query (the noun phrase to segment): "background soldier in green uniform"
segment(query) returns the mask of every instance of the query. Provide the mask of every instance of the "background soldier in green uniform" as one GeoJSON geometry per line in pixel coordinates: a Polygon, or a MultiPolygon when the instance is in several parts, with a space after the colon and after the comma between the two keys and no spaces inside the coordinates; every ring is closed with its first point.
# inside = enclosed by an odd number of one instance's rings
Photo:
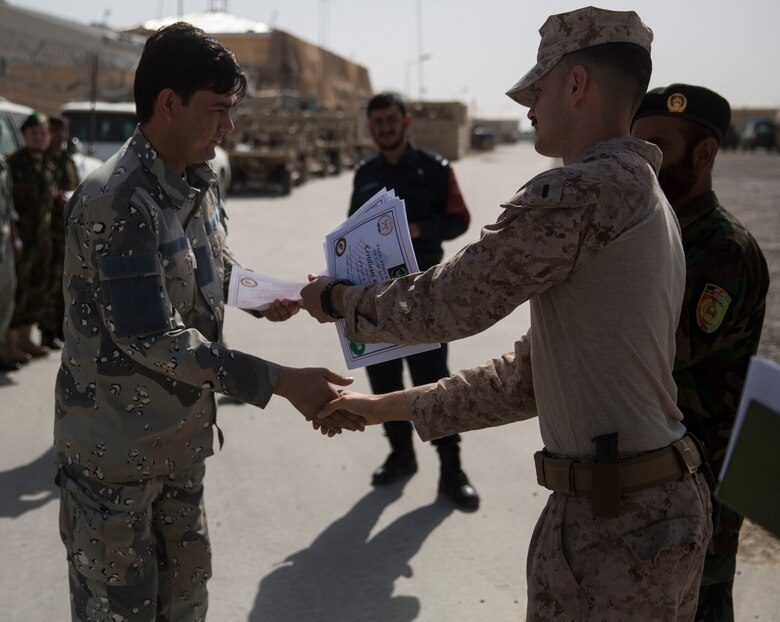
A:
{"type": "MultiPolygon", "coordinates": [[[[677,337],[674,377],[678,387],[678,406],[683,413],[685,426],[703,442],[708,452],[713,472],[717,475],[720,470],[735,418],[749,360],[757,352],[765,311],[765,302],[769,281],[767,264],[754,238],[737,219],[721,206],[712,189],[712,169],[719,145],[730,124],[730,106],[724,98],[705,88],[683,84],[673,84],[667,87],[654,89],[646,95],[633,123],[632,134],[660,146],[664,157],[658,180],[679,219],[686,259],[686,286],[677,337]]],[[[732,592],[739,532],[743,518],[726,506],[715,507],[714,533],[706,559],[696,620],[725,621],[734,619],[732,592]]]]}
{"type": "Polygon", "coordinates": [[[73,159],[66,150],[68,135],[68,120],[61,117],[49,117],[49,129],[51,138],[48,153],[55,167],[57,184],[59,192],[54,201],[51,219],[51,257],[49,287],[46,303],[41,316],[41,340],[43,345],[52,349],[60,349],[63,341],[64,302],[62,284],[62,277],[64,257],[64,208],[69,192],[75,190],[79,182],[77,169],[73,159]]]}
{"type": "Polygon", "coordinates": [[[17,284],[14,313],[8,339],[17,347],[33,356],[44,356],[50,349],[35,344],[30,337],[33,325],[41,321],[50,287],[51,259],[51,218],[55,200],[59,194],[55,166],[47,154],[50,139],[47,117],[34,111],[21,126],[25,147],[10,156],[8,162],[12,172],[14,205],[19,216],[18,229],[23,245],[22,257],[16,262],[17,284]]]}
{"type": "Polygon", "coordinates": [[[16,288],[15,260],[17,256],[21,257],[21,242],[16,235],[16,227],[15,222],[18,218],[13,205],[13,198],[11,174],[4,157],[0,154],[0,371],[13,371],[31,359],[30,355],[14,347],[7,339],[7,335],[13,313],[16,288]]]}

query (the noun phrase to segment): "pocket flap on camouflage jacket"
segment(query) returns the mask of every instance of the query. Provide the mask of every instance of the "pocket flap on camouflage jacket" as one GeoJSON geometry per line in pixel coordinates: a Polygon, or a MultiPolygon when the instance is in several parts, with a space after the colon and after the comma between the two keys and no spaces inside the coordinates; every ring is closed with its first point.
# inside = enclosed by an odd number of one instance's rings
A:
{"type": "Polygon", "coordinates": [[[115,255],[107,255],[99,258],[98,263],[100,279],[104,280],[150,276],[159,274],[157,258],[153,255],[149,254],[141,255],[127,255],[123,256],[115,255]]]}

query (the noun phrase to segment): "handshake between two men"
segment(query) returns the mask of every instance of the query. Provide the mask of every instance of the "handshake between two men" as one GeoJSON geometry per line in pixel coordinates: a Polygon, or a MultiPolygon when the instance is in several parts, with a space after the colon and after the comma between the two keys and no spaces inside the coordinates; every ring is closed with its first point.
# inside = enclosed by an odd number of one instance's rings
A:
{"type": "MultiPolygon", "coordinates": [[[[313,428],[330,437],[340,434],[343,430],[364,431],[366,425],[374,425],[390,421],[411,420],[411,414],[401,391],[382,395],[368,395],[336,388],[351,385],[353,379],[324,368],[299,368],[281,367],[274,393],[285,398],[312,424],[313,428]]],[[[275,300],[263,313],[264,318],[275,322],[288,320],[302,308],[321,323],[334,322],[344,315],[343,295],[346,285],[337,282],[332,278],[309,275],[309,283],[301,290],[301,300],[275,300]]]]}

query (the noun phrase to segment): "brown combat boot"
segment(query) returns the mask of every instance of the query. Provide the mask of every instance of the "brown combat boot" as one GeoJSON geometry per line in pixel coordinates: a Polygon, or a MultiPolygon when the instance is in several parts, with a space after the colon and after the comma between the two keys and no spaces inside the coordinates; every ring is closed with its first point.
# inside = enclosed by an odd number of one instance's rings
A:
{"type": "Polygon", "coordinates": [[[18,348],[36,358],[48,355],[50,351],[49,349],[38,345],[33,342],[30,337],[32,325],[23,325],[9,331],[9,335],[13,334],[12,341],[18,348]]]}
{"type": "Polygon", "coordinates": [[[25,364],[31,360],[32,356],[17,347],[8,333],[6,336],[6,342],[0,345],[0,361],[10,364],[12,366],[15,364],[21,365],[25,364]]]}

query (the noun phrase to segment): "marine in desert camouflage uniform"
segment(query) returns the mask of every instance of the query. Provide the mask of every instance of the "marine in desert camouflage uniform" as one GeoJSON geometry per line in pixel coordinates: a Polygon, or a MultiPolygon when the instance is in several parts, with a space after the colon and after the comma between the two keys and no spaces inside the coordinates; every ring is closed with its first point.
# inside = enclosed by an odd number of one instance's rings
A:
{"type": "MultiPolygon", "coordinates": [[[[68,556],[72,619],[119,622],[188,621],[205,620],[211,555],[203,499],[204,459],[211,454],[216,415],[215,392],[232,395],[263,408],[274,393],[288,398],[309,420],[336,391],[327,381],[348,385],[348,380],[326,370],[285,368],[221,344],[225,286],[233,263],[228,251],[216,173],[207,165],[221,136],[233,129],[229,111],[244,91],[246,80],[231,53],[200,30],[179,22],[149,37],[136,73],[136,102],[141,123],[122,151],[87,178],[67,204],[64,279],[66,286],[65,344],[56,385],[54,447],[60,496],[60,531],[68,556]]],[[[278,301],[269,313],[270,319],[285,319],[296,307],[291,301],[278,301]]],[[[340,426],[329,426],[324,433],[335,434],[340,426]]]]}
{"type": "MultiPolygon", "coordinates": [[[[507,202],[497,223],[484,227],[481,238],[447,262],[422,273],[367,288],[336,285],[330,289],[332,310],[344,316],[346,336],[358,342],[416,343],[453,340],[478,333],[530,300],[532,326],[510,354],[428,385],[382,396],[346,394],[323,410],[323,416],[343,408],[364,416],[368,423],[410,418],[424,440],[456,432],[499,425],[537,416],[546,449],[535,456],[538,482],[553,491],[532,536],[528,557],[528,620],[692,620],[706,545],[711,535],[710,490],[700,472],[701,455],[683,426],[672,375],[675,332],[684,289],[684,259],[678,224],[656,178],[662,155],[657,147],[629,136],[630,122],[649,81],[651,32],[633,12],[611,12],[591,7],[550,17],[540,30],[542,37],[536,66],[510,90],[509,95],[527,107],[536,131],[536,150],[545,155],[563,157],[564,166],[535,176],[507,202]]],[[[321,277],[303,290],[304,307],[323,322],[328,319],[319,305],[319,292],[329,282],[321,277]]]]}
{"type": "MultiPolygon", "coordinates": [[[[632,130],[634,135],[659,145],[665,156],[658,178],[679,219],[687,266],[686,283],[680,323],[678,328],[674,376],[678,389],[677,403],[684,416],[684,424],[706,447],[714,474],[720,472],[734,422],[750,357],[756,353],[761,336],[769,278],[766,262],[756,241],[747,229],[721,205],[712,189],[712,169],[719,145],[730,125],[730,106],[723,97],[706,88],[684,84],[673,84],[648,92],[636,116],[632,130]]],[[[696,620],[727,622],[734,619],[732,591],[742,516],[727,507],[716,503],[714,508],[715,530],[708,549],[700,591],[696,620]]]]}

